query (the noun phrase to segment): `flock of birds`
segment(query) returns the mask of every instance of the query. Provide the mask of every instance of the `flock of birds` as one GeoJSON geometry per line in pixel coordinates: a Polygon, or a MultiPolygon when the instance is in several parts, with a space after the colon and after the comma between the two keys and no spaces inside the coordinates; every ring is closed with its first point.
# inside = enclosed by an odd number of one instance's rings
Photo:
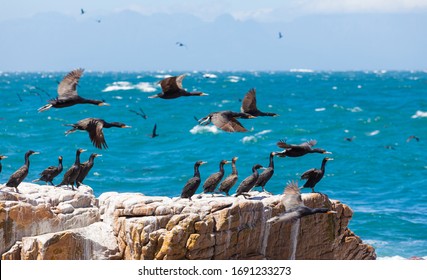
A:
{"type": "MultiPolygon", "coordinates": [[[[256,187],[261,187],[264,193],[267,182],[272,178],[274,171],[274,157],[299,157],[312,153],[329,154],[325,149],[313,148],[317,141],[313,140],[299,144],[289,144],[282,140],[276,145],[284,150],[277,152],[271,152],[269,156],[269,167],[264,167],[259,164],[253,165],[251,175],[241,181],[237,188],[235,197],[242,195],[246,198],[250,196],[249,192],[256,187]],[[261,174],[258,169],[265,169],[261,174]]],[[[244,132],[248,130],[236,119],[240,118],[247,119],[263,116],[277,117],[277,113],[263,112],[258,109],[256,103],[256,89],[250,89],[242,100],[240,112],[236,112],[228,110],[213,112],[198,120],[200,125],[206,125],[211,123],[220,129],[229,132],[244,132]]],[[[39,113],[53,108],[63,108],[81,104],[88,104],[100,106],[109,106],[102,100],[87,99],[77,94],[77,85],[84,71],[80,68],[72,71],[66,75],[58,85],[56,98],[49,100],[47,104],[38,109],[39,113]]],[[[219,171],[209,176],[203,184],[203,193],[225,193],[228,197],[231,189],[238,181],[238,172],[236,166],[237,156],[230,161],[222,159],[219,164],[219,171]],[[222,181],[224,174],[224,164],[232,164],[232,173],[222,181]]],[[[78,130],[87,132],[92,143],[97,149],[107,149],[108,147],[103,131],[105,127],[130,128],[126,124],[118,122],[110,122],[97,118],[85,118],[74,124],[65,124],[73,128],[65,132],[66,136],[78,130]]],[[[95,158],[102,155],[95,153],[91,154],[87,162],[80,163],[80,155],[85,149],[78,148],[76,152],[75,162],[65,173],[61,182],[55,187],[64,186],[79,187],[93,166],[95,158]]],[[[165,78],[159,82],[162,91],[148,98],[174,99],[181,97],[208,95],[202,92],[190,92],[184,89],[182,83],[186,75],[180,75],[165,78]]],[[[301,174],[301,179],[308,181],[300,188],[311,188],[313,193],[316,185],[324,176],[326,162],[333,159],[325,156],[319,169],[313,168],[301,174]]],[[[29,157],[37,152],[30,150],[25,155],[24,165],[14,172],[4,186],[14,188],[18,192],[18,187],[28,174],[30,163],[29,157]]],[[[194,165],[194,175],[186,183],[182,190],[180,197],[190,199],[195,194],[201,183],[199,167],[207,162],[197,161],[194,165]]],[[[300,205],[300,191],[295,182],[291,182],[285,189],[285,194],[292,193],[288,198],[293,196],[299,198],[291,203],[294,209],[298,203],[302,216],[319,211],[323,213],[328,212],[325,210],[313,209],[300,205]]],[[[40,173],[40,177],[32,182],[43,181],[54,186],[53,179],[63,171],[62,157],[58,156],[58,166],[49,166],[40,173]]],[[[8,157],[0,155],[0,173],[1,171],[1,160],[8,157]]],[[[152,138],[157,135],[154,127],[152,138]]],[[[142,110],[136,114],[146,115],[142,110]]]]}

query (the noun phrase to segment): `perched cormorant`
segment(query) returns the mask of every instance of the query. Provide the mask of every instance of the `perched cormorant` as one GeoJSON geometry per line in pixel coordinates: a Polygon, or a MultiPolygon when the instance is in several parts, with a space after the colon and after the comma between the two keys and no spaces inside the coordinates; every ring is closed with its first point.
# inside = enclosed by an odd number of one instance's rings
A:
{"type": "Polygon", "coordinates": [[[238,172],[235,164],[238,158],[239,157],[233,157],[231,162],[232,164],[232,173],[228,176],[220,183],[219,192],[225,192],[227,196],[229,196],[229,192],[232,187],[234,186],[238,179],[238,172]]]}
{"type": "Polygon", "coordinates": [[[103,132],[103,128],[109,128],[113,127],[124,128],[128,128],[131,126],[128,126],[123,123],[117,122],[113,122],[109,123],[102,119],[96,118],[86,118],[79,121],[75,124],[64,124],[67,126],[72,126],[73,128],[65,132],[66,136],[67,135],[74,132],[77,130],[84,130],[88,132],[90,139],[94,146],[100,149],[104,148],[105,149],[109,148],[105,140],[103,132]]]}
{"type": "Polygon", "coordinates": [[[273,159],[276,153],[275,152],[271,152],[269,156],[269,165],[259,176],[257,181],[256,182],[254,187],[256,187],[261,186],[263,192],[265,191],[265,187],[266,183],[270,180],[274,173],[274,161],[273,159]]]}
{"type": "Polygon", "coordinates": [[[53,183],[53,179],[61,173],[63,169],[63,165],[62,162],[63,158],[64,157],[60,156],[58,158],[58,166],[50,166],[48,167],[40,173],[40,178],[35,180],[32,182],[43,181],[52,185],[54,185],[53,183]]]}
{"type": "Polygon", "coordinates": [[[26,152],[25,157],[25,162],[23,166],[22,166],[11,175],[7,183],[6,184],[7,187],[13,187],[17,190],[15,191],[18,192],[18,186],[26,177],[28,175],[30,163],[29,158],[32,154],[39,154],[39,152],[35,152],[35,151],[30,150],[26,152]]]}
{"type": "Polygon", "coordinates": [[[307,142],[305,142],[299,145],[287,144],[285,141],[281,140],[277,142],[277,146],[281,148],[284,148],[284,150],[280,152],[276,152],[277,157],[299,157],[304,155],[308,153],[314,153],[331,154],[331,152],[329,152],[323,149],[317,148],[311,148],[318,142],[315,140],[311,140],[307,142]]]}
{"type": "Polygon", "coordinates": [[[273,223],[288,221],[294,222],[302,217],[319,213],[325,213],[330,214],[337,213],[336,211],[332,211],[327,208],[312,208],[305,206],[302,200],[300,190],[298,186],[297,182],[290,182],[286,187],[284,192],[284,196],[282,197],[281,202],[285,208],[285,212],[279,216],[273,217],[266,222],[273,223]]]}
{"type": "Polygon", "coordinates": [[[175,99],[184,96],[204,96],[208,94],[201,92],[189,92],[184,89],[183,90],[182,81],[186,75],[184,73],[183,75],[170,77],[164,79],[159,82],[161,86],[162,90],[162,92],[155,95],[149,96],[149,98],[175,99]]]}
{"type": "Polygon", "coordinates": [[[77,148],[75,162],[67,171],[64,175],[63,178],[62,182],[55,186],[58,187],[64,185],[71,185],[73,191],[74,189],[74,184],[79,174],[81,168],[80,161],[80,154],[87,150],[83,149],[79,148],[78,150],[77,148]]]}
{"type": "Polygon", "coordinates": [[[254,187],[257,180],[259,176],[258,171],[258,169],[263,168],[263,166],[259,164],[257,164],[252,167],[252,171],[253,173],[242,181],[238,187],[235,195],[236,197],[240,195],[243,195],[245,198],[250,195],[246,194],[254,187]]]}
{"type": "Polygon", "coordinates": [[[230,163],[229,161],[225,160],[221,160],[219,164],[219,171],[210,175],[205,181],[203,185],[203,192],[206,193],[212,193],[212,195],[220,181],[221,181],[224,175],[224,164],[226,164],[230,163]]]}
{"type": "Polygon", "coordinates": [[[93,100],[84,98],[78,95],[77,90],[77,86],[80,78],[84,70],[80,68],[74,70],[67,74],[59,84],[57,89],[58,97],[54,99],[48,100],[49,103],[38,109],[39,113],[45,111],[52,107],[56,108],[60,108],[72,106],[78,104],[91,104],[101,106],[110,105],[103,101],[97,100],[93,100]]]}
{"type": "Polygon", "coordinates": [[[248,130],[235,118],[243,118],[247,119],[250,118],[254,118],[253,116],[245,113],[241,113],[229,111],[220,111],[211,113],[207,116],[199,120],[199,125],[204,125],[208,124],[212,122],[218,128],[228,132],[245,132],[248,130]]]}
{"type": "Polygon", "coordinates": [[[304,184],[302,188],[311,188],[313,193],[314,192],[314,188],[317,183],[322,179],[324,175],[326,162],[334,159],[332,158],[325,157],[322,161],[321,168],[319,169],[313,168],[306,171],[301,175],[301,179],[307,180],[305,184],[304,184]]]}
{"type": "Polygon", "coordinates": [[[7,156],[0,155],[0,174],[2,170],[2,167],[1,160],[7,158],[7,156]]]}
{"type": "Polygon", "coordinates": [[[279,116],[275,113],[263,112],[259,111],[256,105],[256,93],[255,89],[250,89],[243,99],[241,107],[241,111],[242,113],[246,113],[256,117],[261,116],[279,116]]]}
{"type": "Polygon", "coordinates": [[[92,153],[87,161],[80,164],[80,170],[75,182],[77,187],[79,187],[82,183],[83,185],[83,181],[90,171],[94,164],[94,158],[101,156],[103,156],[100,154],[92,153]]]}
{"type": "Polygon", "coordinates": [[[204,164],[208,162],[201,161],[197,161],[194,166],[194,176],[187,181],[183,189],[181,194],[181,198],[187,198],[191,201],[191,198],[195,193],[201,182],[199,168],[199,166],[204,164]]]}

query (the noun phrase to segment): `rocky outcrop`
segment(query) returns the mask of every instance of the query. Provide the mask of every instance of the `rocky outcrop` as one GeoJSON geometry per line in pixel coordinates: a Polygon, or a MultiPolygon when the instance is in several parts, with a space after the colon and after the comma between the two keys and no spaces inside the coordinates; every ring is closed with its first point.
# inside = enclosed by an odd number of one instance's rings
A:
{"type": "Polygon", "coordinates": [[[268,224],[268,219],[284,211],[284,207],[279,203],[281,196],[270,196],[263,193],[254,192],[250,199],[232,197],[201,195],[191,201],[187,199],[146,196],[139,193],[103,193],[97,201],[88,186],[81,186],[78,191],[28,184],[20,188],[20,194],[0,192],[0,237],[5,241],[1,248],[2,259],[127,259],[131,260],[148,259],[287,259],[295,257],[297,259],[376,259],[375,250],[369,245],[365,244],[347,228],[353,213],[349,207],[322,194],[303,194],[304,203],[311,207],[326,207],[335,210],[338,214],[318,214],[302,218],[298,227],[293,223],[268,224]]]}

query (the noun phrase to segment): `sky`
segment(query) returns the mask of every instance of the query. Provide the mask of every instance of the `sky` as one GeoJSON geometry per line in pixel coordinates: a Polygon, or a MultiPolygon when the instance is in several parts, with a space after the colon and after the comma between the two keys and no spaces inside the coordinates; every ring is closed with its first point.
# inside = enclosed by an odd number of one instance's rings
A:
{"type": "Polygon", "coordinates": [[[120,0],[78,0],[68,1],[46,0],[20,0],[8,1],[0,0],[0,31],[6,44],[0,44],[0,71],[10,71],[65,70],[78,64],[94,70],[128,70],[132,71],[165,69],[174,70],[205,70],[200,68],[215,70],[286,70],[290,68],[306,68],[324,70],[365,70],[369,69],[414,70],[426,70],[427,30],[427,0],[262,0],[188,0],[184,1],[168,0],[120,0]],[[178,48],[177,41],[184,41],[186,48],[178,48]],[[279,31],[285,35],[280,42],[276,39],[279,31]],[[84,16],[79,12],[82,7],[85,12],[84,16]]]}

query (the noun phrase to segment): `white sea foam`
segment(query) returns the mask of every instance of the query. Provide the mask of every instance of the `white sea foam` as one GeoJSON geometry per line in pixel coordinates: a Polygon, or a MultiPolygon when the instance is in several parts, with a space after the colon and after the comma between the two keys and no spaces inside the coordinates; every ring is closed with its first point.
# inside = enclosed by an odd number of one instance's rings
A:
{"type": "Polygon", "coordinates": [[[258,139],[261,139],[263,135],[267,134],[273,131],[271,130],[264,130],[262,131],[257,133],[251,136],[246,136],[241,139],[241,142],[245,144],[248,143],[254,143],[258,142],[258,139]]]}
{"type": "Polygon", "coordinates": [[[191,134],[196,134],[211,133],[216,134],[220,133],[220,130],[215,126],[209,126],[195,125],[190,131],[191,134]]]}
{"type": "Polygon", "coordinates": [[[206,73],[202,76],[205,78],[217,78],[217,75],[210,73],[206,73]]]}
{"type": "Polygon", "coordinates": [[[415,114],[410,117],[412,118],[416,118],[427,117],[427,112],[419,110],[417,110],[415,114]]]}
{"type": "Polygon", "coordinates": [[[358,106],[351,108],[347,108],[347,110],[354,113],[355,112],[362,112],[363,110],[359,107],[358,106]]]}
{"type": "Polygon", "coordinates": [[[245,78],[244,78],[237,76],[229,76],[227,77],[229,81],[229,82],[236,83],[240,81],[245,81],[245,78]]]}
{"type": "Polygon", "coordinates": [[[294,72],[305,73],[312,73],[315,71],[311,69],[290,69],[290,72],[294,72]]]}
{"type": "Polygon", "coordinates": [[[380,133],[380,130],[375,130],[366,134],[369,136],[374,136],[380,133]]]}
{"type": "Polygon", "coordinates": [[[327,109],[323,107],[321,108],[316,108],[315,111],[318,112],[324,111],[327,109]]]}
{"type": "Polygon", "coordinates": [[[130,90],[137,89],[143,92],[155,92],[156,88],[151,84],[147,82],[141,82],[137,84],[133,84],[129,82],[125,81],[118,81],[108,85],[107,86],[104,90],[101,91],[106,92],[107,92],[123,90],[130,90]]]}

